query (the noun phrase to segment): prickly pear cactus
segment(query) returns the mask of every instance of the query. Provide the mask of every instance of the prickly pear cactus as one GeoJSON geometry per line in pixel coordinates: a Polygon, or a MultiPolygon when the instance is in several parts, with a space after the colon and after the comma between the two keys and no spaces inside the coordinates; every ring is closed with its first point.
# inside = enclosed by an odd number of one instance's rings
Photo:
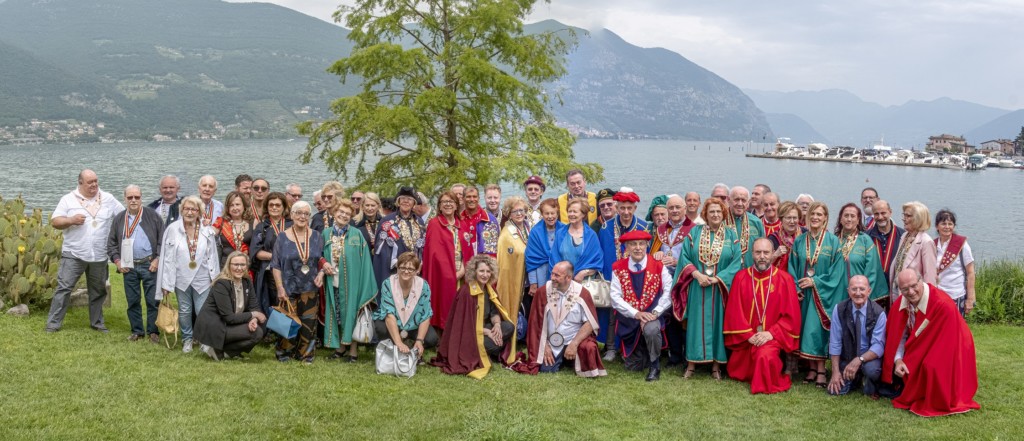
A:
{"type": "Polygon", "coordinates": [[[56,278],[62,241],[62,233],[45,222],[41,209],[35,208],[27,215],[25,204],[20,195],[15,199],[5,200],[0,195],[0,297],[8,304],[34,303],[51,297],[56,285],[56,278]]]}

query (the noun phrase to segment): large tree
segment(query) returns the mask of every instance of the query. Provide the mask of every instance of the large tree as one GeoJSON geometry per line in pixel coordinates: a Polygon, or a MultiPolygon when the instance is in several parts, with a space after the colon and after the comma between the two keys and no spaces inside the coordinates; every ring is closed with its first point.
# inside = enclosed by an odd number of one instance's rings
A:
{"type": "Polygon", "coordinates": [[[581,168],[591,182],[603,179],[600,165],[575,163],[572,147],[574,140],[567,130],[555,126],[549,105],[558,99],[545,93],[542,85],[565,74],[565,56],[575,45],[575,36],[568,28],[532,34],[523,33],[523,20],[537,0],[359,0],[352,6],[342,6],[333,17],[352,30],[348,37],[355,45],[350,55],[334,63],[328,70],[340,76],[342,81],[361,81],[358,95],[336,99],[330,107],[335,117],[321,123],[306,122],[299,125],[299,132],[309,137],[304,163],[320,157],[330,169],[348,181],[353,174],[358,187],[391,191],[401,185],[413,185],[431,195],[453,183],[519,182],[534,173],[559,182],[570,168],[581,168]]]}

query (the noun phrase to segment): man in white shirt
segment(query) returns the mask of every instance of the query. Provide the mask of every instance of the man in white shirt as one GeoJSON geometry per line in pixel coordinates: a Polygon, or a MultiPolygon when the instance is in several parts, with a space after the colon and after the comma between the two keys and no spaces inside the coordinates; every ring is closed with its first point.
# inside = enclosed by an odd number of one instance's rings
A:
{"type": "Polygon", "coordinates": [[[106,294],[105,282],[108,276],[107,255],[107,239],[112,218],[126,208],[110,194],[100,190],[96,173],[86,168],[78,175],[78,188],[61,198],[51,217],[51,226],[63,231],[63,244],[57,277],[58,281],[49,312],[46,327],[46,332],[55,332],[60,330],[70,302],[70,294],[81,275],[85,272],[88,290],[90,325],[95,330],[106,333],[102,307],[106,294]]]}
{"type": "Polygon", "coordinates": [[[198,185],[199,191],[198,195],[204,206],[204,216],[201,220],[204,226],[211,226],[223,213],[223,203],[214,198],[218,185],[216,179],[211,175],[206,175],[201,177],[198,185]]]}
{"type": "Polygon", "coordinates": [[[616,333],[621,341],[621,348],[626,370],[638,371],[650,367],[645,381],[657,381],[660,377],[660,360],[661,350],[667,347],[664,337],[664,314],[672,309],[671,292],[672,276],[661,262],[646,253],[651,236],[646,231],[638,230],[621,235],[620,242],[625,244],[628,256],[613,263],[610,291],[613,308],[618,312],[616,333]]]}

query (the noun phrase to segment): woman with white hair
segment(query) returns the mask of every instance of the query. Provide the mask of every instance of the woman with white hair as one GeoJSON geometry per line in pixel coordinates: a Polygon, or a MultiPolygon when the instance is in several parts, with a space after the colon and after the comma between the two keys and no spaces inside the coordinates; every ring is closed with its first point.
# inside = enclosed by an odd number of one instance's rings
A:
{"type": "Polygon", "coordinates": [[[291,206],[292,225],[280,233],[274,245],[273,255],[270,265],[277,289],[278,305],[287,308],[292,307],[300,319],[301,325],[298,335],[293,339],[280,338],[275,350],[279,361],[286,362],[293,358],[300,359],[306,364],[312,364],[317,332],[317,318],[319,307],[318,288],[322,286],[324,275],[321,269],[326,262],[323,258],[323,236],[310,228],[311,208],[307,202],[300,201],[291,206]]]}

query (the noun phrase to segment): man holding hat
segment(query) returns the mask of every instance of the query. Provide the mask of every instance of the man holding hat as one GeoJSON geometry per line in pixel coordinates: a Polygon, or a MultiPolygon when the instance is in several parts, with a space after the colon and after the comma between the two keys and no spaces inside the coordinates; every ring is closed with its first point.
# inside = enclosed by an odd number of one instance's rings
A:
{"type": "Polygon", "coordinates": [[[546,191],[546,185],[541,177],[534,175],[526,179],[523,184],[527,202],[530,208],[527,218],[531,228],[542,220],[540,205],[542,201],[544,192],[546,191]]]}
{"type": "Polygon", "coordinates": [[[646,381],[657,381],[660,377],[660,353],[666,346],[664,334],[664,314],[673,308],[670,293],[672,277],[664,266],[646,252],[652,235],[642,230],[635,230],[622,235],[619,240],[625,245],[627,256],[613,263],[610,293],[613,307],[618,313],[617,337],[621,338],[621,347],[626,369],[636,371],[649,367],[646,381]]]}
{"type": "Polygon", "coordinates": [[[593,223],[597,217],[597,202],[595,193],[586,191],[586,180],[581,170],[577,169],[573,169],[566,173],[566,184],[568,192],[559,196],[558,201],[560,212],[560,219],[562,223],[568,224],[567,206],[570,199],[585,198],[589,209],[588,217],[586,223],[593,223]]]}

